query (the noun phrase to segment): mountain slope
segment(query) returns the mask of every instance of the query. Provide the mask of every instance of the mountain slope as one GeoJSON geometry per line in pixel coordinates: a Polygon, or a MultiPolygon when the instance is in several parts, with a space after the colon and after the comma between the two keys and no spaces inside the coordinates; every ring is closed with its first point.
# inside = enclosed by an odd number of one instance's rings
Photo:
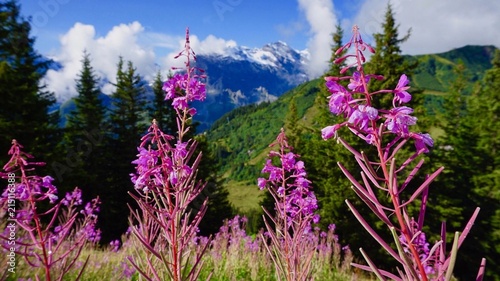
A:
{"type": "Polygon", "coordinates": [[[238,107],[255,103],[274,101],[282,94],[308,80],[303,66],[308,62],[307,54],[293,49],[283,42],[276,42],[260,48],[235,47],[224,54],[202,55],[197,56],[196,66],[204,70],[207,77],[207,99],[203,102],[194,104],[198,111],[196,121],[200,122],[199,130],[205,130],[225,113],[238,107]]]}
{"type": "MultiPolygon", "coordinates": [[[[298,115],[301,125],[309,130],[314,130],[319,134],[321,128],[315,128],[311,123],[318,111],[313,105],[321,81],[317,79],[300,85],[285,94],[273,102],[241,107],[228,113],[215,122],[207,134],[208,139],[212,144],[217,154],[221,168],[220,172],[227,180],[240,186],[243,181],[255,187],[256,178],[259,177],[267,151],[267,147],[275,138],[284,123],[290,101],[295,97],[298,108],[298,115]]],[[[419,61],[419,68],[411,82],[411,86],[423,89],[427,97],[435,103],[436,98],[441,98],[455,77],[453,67],[462,59],[471,75],[471,89],[474,82],[481,78],[484,71],[491,67],[491,56],[494,50],[493,46],[467,46],[445,53],[410,57],[406,59],[419,61]],[[436,91],[441,94],[436,96],[436,91]]]]}
{"type": "Polygon", "coordinates": [[[430,91],[445,92],[456,77],[453,71],[454,66],[460,61],[464,63],[467,73],[471,78],[471,82],[478,81],[485,70],[491,68],[491,61],[495,48],[494,46],[472,46],[468,45],[463,47],[446,52],[437,54],[432,54],[412,56],[405,57],[411,61],[418,60],[419,64],[413,77],[412,86],[430,91]]]}
{"type": "Polygon", "coordinates": [[[290,103],[293,97],[297,103],[298,116],[303,117],[308,109],[312,108],[321,81],[317,79],[312,81],[302,84],[280,97],[277,101],[270,103],[262,103],[258,105],[251,105],[242,107],[228,113],[218,120],[214,124],[207,134],[208,140],[214,147],[217,156],[222,166],[223,173],[230,176],[233,180],[253,180],[262,167],[259,164],[263,161],[263,157],[268,146],[276,137],[280,130],[284,125],[284,120],[290,103]]]}

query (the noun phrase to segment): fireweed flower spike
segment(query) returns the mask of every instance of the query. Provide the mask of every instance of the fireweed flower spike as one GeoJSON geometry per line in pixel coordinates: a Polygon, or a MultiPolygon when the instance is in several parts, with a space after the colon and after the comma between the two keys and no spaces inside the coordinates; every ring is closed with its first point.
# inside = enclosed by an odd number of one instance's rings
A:
{"type": "Polygon", "coordinates": [[[359,249],[369,265],[352,264],[355,266],[372,272],[381,280],[391,279],[396,280],[450,280],[457,251],[467,235],[478,213],[478,207],[461,234],[457,232],[455,236],[455,242],[450,253],[446,253],[445,231],[442,232],[442,239],[431,246],[426,240],[425,234],[422,230],[429,185],[443,171],[442,167],[427,177],[413,193],[405,196],[404,200],[400,197],[406,187],[418,172],[424,161],[420,160],[411,171],[404,173],[408,176],[402,180],[402,173],[420,154],[429,152],[434,143],[429,134],[412,132],[410,127],[416,124],[417,118],[411,115],[414,109],[400,105],[411,101],[411,96],[408,92],[409,79],[405,74],[401,75],[396,88],[370,92],[369,87],[370,78],[382,79],[381,75],[365,74],[363,66],[365,59],[362,51],[373,49],[363,42],[357,26],[354,26],[351,40],[336,52],[339,53],[346,48],[355,48],[352,53],[336,60],[336,64],[351,56],[353,62],[341,70],[341,75],[354,67],[352,76],[334,77],[325,77],[326,85],[331,94],[329,101],[330,111],[336,115],[342,115],[348,120],[341,123],[325,127],[321,132],[323,139],[335,138],[347,148],[354,156],[362,171],[360,183],[341,163],[337,164],[353,185],[353,189],[363,202],[386,224],[394,239],[395,249],[381,238],[350,202],[346,200],[347,205],[361,224],[388,253],[402,266],[395,273],[378,269],[362,249],[359,249]],[[358,151],[342,139],[339,132],[341,127],[346,127],[353,133],[375,147],[376,155],[371,155],[358,151]],[[396,156],[407,141],[414,141],[416,152],[400,164],[396,160],[396,156]],[[384,94],[393,94],[392,109],[373,108],[373,99],[384,94]],[[415,201],[422,195],[420,210],[417,223],[408,212],[407,206],[415,201]],[[348,90],[339,84],[339,80],[350,79],[348,90]],[[380,189],[385,195],[380,201],[373,187],[380,189]],[[391,204],[384,204],[386,197],[390,198],[391,204]]]}
{"type": "Polygon", "coordinates": [[[261,238],[266,241],[269,236],[270,244],[265,243],[266,249],[273,260],[279,280],[310,280],[312,272],[311,263],[317,245],[312,237],[311,223],[318,223],[320,216],[314,213],[318,207],[316,198],[310,186],[311,182],[306,177],[304,163],[298,160],[298,155],[294,154],[287,141],[283,128],[275,141],[270,147],[278,146],[277,150],[272,150],[262,172],[270,175],[266,178],[258,178],[258,185],[260,189],[267,188],[274,199],[275,203],[274,207],[275,215],[271,215],[270,210],[264,209],[265,214],[264,219],[268,235],[261,234],[261,238]]]}
{"type": "MultiPolygon", "coordinates": [[[[9,184],[0,197],[0,205],[6,209],[15,210],[15,220],[20,229],[16,231],[16,237],[15,244],[12,244],[11,235],[0,233],[1,246],[11,252],[14,247],[16,255],[22,256],[28,265],[35,268],[43,268],[45,280],[61,280],[73,268],[81,253],[83,248],[89,243],[93,244],[98,242],[100,238],[100,231],[96,229],[99,200],[95,199],[79,212],[77,206],[82,205],[81,190],[77,188],[65,195],[62,200],[58,201],[57,189],[52,183],[54,179],[49,176],[40,177],[34,173],[35,167],[45,165],[41,162],[30,162],[33,156],[23,151],[21,145],[14,139],[8,154],[12,156],[0,173],[1,178],[8,179],[9,184]]],[[[79,277],[83,272],[86,266],[86,262],[79,271],[79,277]]],[[[36,280],[40,280],[41,276],[36,275],[36,280]]]]}
{"type": "Polygon", "coordinates": [[[131,210],[130,229],[141,245],[136,246],[138,254],[127,259],[141,276],[148,280],[197,280],[203,265],[202,258],[209,244],[208,240],[199,250],[193,250],[192,241],[196,241],[198,226],[206,211],[208,202],[208,198],[204,200],[197,210],[191,210],[190,205],[201,193],[205,187],[204,183],[196,180],[197,167],[201,159],[201,153],[195,157],[196,142],[192,139],[186,140],[186,133],[190,130],[189,123],[191,118],[197,111],[189,105],[191,101],[203,101],[206,95],[205,84],[200,80],[204,76],[197,74],[200,70],[190,65],[196,58],[190,46],[188,29],[186,32],[186,39],[185,48],[177,57],[186,57],[185,69],[173,75],[163,86],[167,100],[172,100],[172,106],[177,112],[177,137],[162,132],[154,119],[146,135],[142,137],[142,141],[138,151],[138,158],[132,162],[136,167],[136,172],[130,175],[136,191],[130,195],[136,200],[140,210],[131,210]],[[148,262],[143,261],[144,256],[148,258],[148,262]]]}

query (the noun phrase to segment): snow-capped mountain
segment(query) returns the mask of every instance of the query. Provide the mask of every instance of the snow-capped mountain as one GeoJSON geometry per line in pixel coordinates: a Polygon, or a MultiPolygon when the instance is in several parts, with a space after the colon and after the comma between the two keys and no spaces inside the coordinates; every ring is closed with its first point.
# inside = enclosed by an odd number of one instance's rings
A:
{"type": "Polygon", "coordinates": [[[268,44],[261,48],[234,47],[229,49],[223,54],[197,55],[196,66],[204,70],[207,77],[207,98],[204,102],[194,104],[199,113],[194,118],[201,123],[199,129],[203,130],[207,128],[216,120],[229,111],[239,106],[266,101],[272,101],[287,91],[306,81],[307,77],[305,67],[308,61],[308,53],[291,49],[284,41],[268,44]]]}
{"type": "MultiPolygon", "coordinates": [[[[307,77],[305,67],[308,61],[308,52],[298,51],[291,48],[284,42],[269,43],[262,48],[234,47],[229,48],[222,54],[203,54],[197,55],[196,67],[204,70],[207,77],[207,97],[205,101],[192,104],[198,112],[195,116],[195,121],[199,122],[198,131],[203,131],[209,128],[212,123],[228,112],[240,106],[267,101],[272,101],[289,90],[306,81],[307,77]]],[[[74,103],[71,99],[56,105],[61,113],[61,126],[65,124],[65,117],[74,107],[74,103]]],[[[149,100],[154,97],[150,86],[145,80],[146,94],[149,100]]],[[[111,103],[111,98],[103,94],[103,100],[108,107],[111,103]]],[[[103,80],[103,84],[108,82],[103,80]]]]}

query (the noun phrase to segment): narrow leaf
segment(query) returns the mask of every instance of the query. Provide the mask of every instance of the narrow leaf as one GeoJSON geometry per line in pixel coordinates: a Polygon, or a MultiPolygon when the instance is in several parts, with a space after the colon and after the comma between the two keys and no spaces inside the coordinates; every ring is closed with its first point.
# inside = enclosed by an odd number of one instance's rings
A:
{"type": "Polygon", "coordinates": [[[400,256],[401,256],[404,263],[402,263],[407,274],[410,273],[413,278],[419,279],[419,277],[412,264],[405,252],[399,240],[399,238],[394,227],[390,227],[390,230],[393,236],[396,245],[400,256]]]}
{"type": "Polygon", "coordinates": [[[444,167],[441,167],[437,170],[426,179],[414,193],[410,198],[408,201],[401,205],[401,207],[403,207],[409,204],[414,200],[422,193],[424,189],[428,187],[431,182],[443,171],[444,167]]]}
{"type": "Polygon", "coordinates": [[[476,281],[482,281],[485,273],[486,261],[486,259],[484,258],[482,258],[479,270],[478,271],[477,278],[476,276],[476,281]]]}
{"type": "Polygon", "coordinates": [[[454,240],[451,252],[450,261],[448,265],[447,272],[446,271],[445,281],[450,281],[451,279],[455,264],[459,246],[459,232],[455,232],[454,240]]]}
{"type": "Polygon", "coordinates": [[[345,201],[349,208],[357,219],[362,225],[383,248],[390,254],[399,262],[402,263],[402,261],[398,254],[373,230],[366,221],[351,203],[347,200],[345,200],[345,201]]]}
{"type": "Polygon", "coordinates": [[[385,281],[386,279],[384,278],[379,270],[368,256],[361,247],[360,249],[359,249],[363,256],[367,262],[371,270],[380,280],[385,281]]]}
{"type": "MultiPolygon", "coordinates": [[[[397,276],[392,273],[388,272],[384,270],[379,269],[379,272],[383,275],[391,279],[392,280],[398,281],[402,281],[404,280],[397,276]]],[[[351,263],[351,266],[367,271],[371,271],[371,269],[369,266],[353,263],[351,263]]]]}

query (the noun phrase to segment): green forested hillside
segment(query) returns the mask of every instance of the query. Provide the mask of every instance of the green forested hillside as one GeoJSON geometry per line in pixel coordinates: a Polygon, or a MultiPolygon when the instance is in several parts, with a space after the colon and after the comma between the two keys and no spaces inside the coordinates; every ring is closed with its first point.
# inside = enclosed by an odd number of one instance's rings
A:
{"type": "MultiPolygon", "coordinates": [[[[414,76],[410,77],[410,86],[423,91],[425,105],[429,116],[416,115],[420,122],[425,122],[435,142],[433,151],[427,156],[426,169],[445,166],[446,170],[432,187],[427,223],[432,230],[439,229],[442,221],[448,220],[449,231],[459,230],[466,222],[473,208],[480,205],[482,210],[459,260],[459,265],[478,260],[484,254],[488,259],[490,268],[494,270],[500,265],[492,261],[500,260],[497,243],[498,239],[498,207],[499,201],[495,151],[497,143],[490,135],[495,134],[498,123],[498,109],[495,96],[483,97],[484,93],[497,94],[494,85],[496,69],[491,63],[495,47],[467,46],[462,48],[441,54],[407,57],[408,60],[418,60],[419,64],[414,76]],[[482,149],[483,142],[495,148],[482,149]],[[484,114],[490,116],[486,121],[479,117],[484,114]]],[[[303,84],[282,96],[274,102],[244,107],[232,111],[216,122],[206,134],[215,151],[231,202],[245,214],[257,214],[264,193],[258,190],[257,183],[268,151],[267,147],[276,137],[290,115],[292,104],[296,104],[300,141],[304,145],[319,139],[321,127],[315,123],[321,110],[318,106],[327,106],[327,100],[319,103],[316,99],[324,81],[318,79],[303,84]]],[[[328,204],[328,196],[336,196],[343,200],[347,196],[340,187],[345,185],[345,177],[334,178],[331,186],[318,186],[312,182],[321,204],[328,204]]],[[[325,161],[340,161],[336,159],[327,159],[338,147],[331,141],[325,150],[319,150],[312,146],[307,150],[299,146],[298,152],[310,156],[311,149],[318,150],[319,163],[308,163],[317,159],[304,158],[306,168],[320,165],[327,166],[325,161]]],[[[339,223],[339,236],[355,246],[354,240],[365,241],[362,236],[355,238],[355,226],[341,225],[337,219],[321,215],[329,223],[339,223]]],[[[350,222],[348,210],[336,210],[344,215],[344,219],[350,222]]],[[[459,274],[466,276],[462,269],[459,274]]],[[[337,168],[328,165],[329,169],[337,168]]]]}
{"type": "MultiPolygon", "coordinates": [[[[299,123],[309,131],[315,131],[319,134],[321,128],[314,127],[313,120],[318,110],[313,105],[320,85],[323,81],[317,79],[303,84],[283,95],[275,102],[242,107],[230,112],[214,123],[212,127],[207,133],[208,140],[214,147],[221,168],[220,172],[227,181],[238,182],[247,182],[255,187],[255,182],[260,173],[267,152],[266,148],[275,138],[284,123],[291,100],[295,98],[298,111],[299,123]]],[[[470,82],[466,93],[470,93],[475,82],[481,78],[485,70],[491,68],[491,60],[495,47],[491,46],[465,46],[445,53],[413,56],[405,58],[412,61],[418,60],[418,66],[410,83],[412,87],[424,90],[426,105],[431,113],[440,109],[443,103],[443,98],[450,86],[456,78],[453,68],[460,62],[464,62],[470,82]]]]}
{"type": "Polygon", "coordinates": [[[215,123],[207,133],[208,140],[214,146],[214,150],[221,165],[221,172],[226,178],[238,181],[256,180],[256,177],[260,172],[267,147],[276,137],[279,132],[280,128],[284,126],[284,119],[288,111],[288,107],[292,98],[295,98],[299,117],[303,119],[302,122],[307,121],[307,117],[304,118],[306,111],[312,107],[321,81],[318,79],[303,84],[280,97],[278,101],[270,103],[263,103],[256,105],[251,105],[239,108],[225,115],[215,123]]]}
{"type": "MultiPolygon", "coordinates": [[[[424,89],[430,92],[436,91],[439,92],[446,92],[456,78],[453,68],[461,61],[467,69],[467,74],[472,82],[478,81],[482,76],[485,70],[491,68],[491,61],[495,48],[494,46],[472,46],[468,45],[461,48],[456,49],[443,53],[412,56],[408,56],[407,59],[413,61],[418,59],[418,65],[415,71],[412,82],[412,86],[424,89]]],[[[471,82],[470,88],[473,86],[471,82]]]]}

